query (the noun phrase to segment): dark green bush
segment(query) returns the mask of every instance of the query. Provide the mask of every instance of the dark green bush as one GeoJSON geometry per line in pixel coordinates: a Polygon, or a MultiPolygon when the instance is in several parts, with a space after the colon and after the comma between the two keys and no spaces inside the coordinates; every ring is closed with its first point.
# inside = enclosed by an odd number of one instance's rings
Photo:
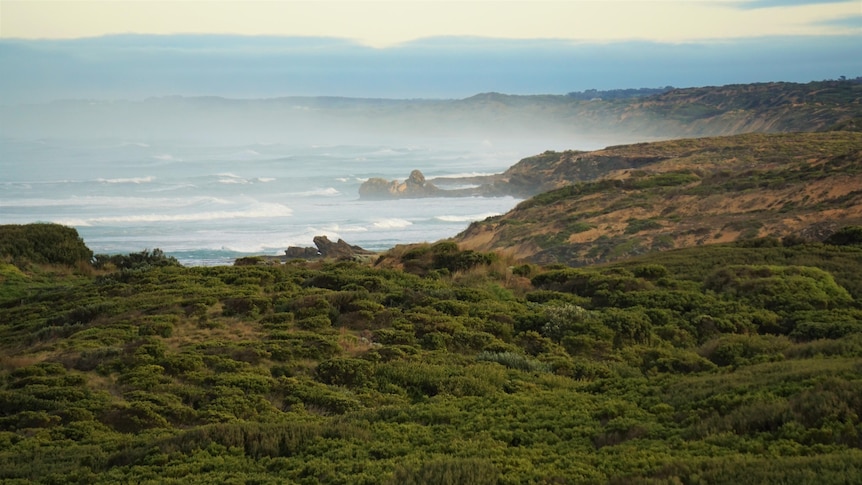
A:
{"type": "Polygon", "coordinates": [[[862,226],[847,226],[830,235],[824,242],[827,244],[842,246],[862,246],[862,226]]]}
{"type": "Polygon", "coordinates": [[[336,358],[323,361],[317,366],[316,373],[317,379],[325,384],[350,387],[361,387],[369,384],[373,375],[373,367],[370,361],[360,359],[342,358],[336,358]]]}
{"type": "Polygon", "coordinates": [[[699,354],[719,366],[736,366],[748,364],[754,362],[760,362],[784,359],[783,352],[792,344],[786,337],[766,335],[725,335],[705,343],[699,350],[699,354]]]}
{"type": "Polygon", "coordinates": [[[0,257],[10,258],[13,262],[20,263],[28,262],[42,264],[58,264],[74,266],[80,262],[90,262],[93,258],[93,253],[85,244],[74,228],[53,224],[38,223],[23,225],[0,225],[0,257]]]}
{"type": "Polygon", "coordinates": [[[547,365],[537,360],[512,352],[486,352],[479,353],[476,358],[480,361],[495,362],[510,368],[530,372],[546,372],[550,369],[547,365]]]}
{"type": "Polygon", "coordinates": [[[138,253],[131,253],[127,255],[113,255],[97,254],[93,259],[93,263],[96,268],[105,269],[130,270],[148,269],[154,267],[172,267],[180,266],[179,261],[175,258],[167,255],[160,249],[156,248],[152,250],[144,250],[138,253]]]}

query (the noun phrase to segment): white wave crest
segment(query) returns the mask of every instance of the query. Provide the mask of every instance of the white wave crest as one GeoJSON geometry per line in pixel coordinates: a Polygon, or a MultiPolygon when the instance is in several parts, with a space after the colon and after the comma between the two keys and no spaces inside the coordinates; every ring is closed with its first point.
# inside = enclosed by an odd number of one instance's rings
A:
{"type": "Polygon", "coordinates": [[[148,214],[117,216],[106,216],[83,219],[79,218],[73,219],[64,219],[52,221],[62,224],[77,226],[107,225],[114,224],[137,223],[174,222],[193,222],[234,219],[252,219],[282,217],[288,217],[292,215],[292,210],[282,204],[266,203],[260,203],[246,210],[234,211],[212,211],[192,213],[172,214],[148,214]]]}
{"type": "Polygon", "coordinates": [[[75,196],[58,199],[38,198],[32,198],[12,200],[4,200],[1,205],[9,207],[28,207],[32,208],[39,207],[71,207],[84,206],[89,208],[98,207],[104,207],[116,210],[123,209],[139,209],[178,208],[191,206],[212,204],[221,205],[228,205],[234,203],[222,198],[207,196],[185,198],[179,197],[175,198],[163,197],[121,197],[99,196],[75,196]]]}
{"type": "Polygon", "coordinates": [[[219,177],[218,182],[224,184],[239,184],[243,185],[255,183],[268,183],[276,180],[275,178],[267,177],[258,177],[251,179],[247,179],[238,175],[228,172],[215,174],[217,175],[214,176],[219,177]]]}
{"type": "Polygon", "coordinates": [[[54,219],[49,222],[51,222],[65,226],[72,227],[88,227],[92,225],[90,222],[85,219],[73,218],[67,218],[65,219],[54,219]]]}
{"type": "Polygon", "coordinates": [[[337,189],[330,187],[327,188],[316,189],[310,191],[300,192],[292,194],[292,195],[305,197],[310,196],[336,196],[341,194],[337,189]]]}
{"type": "Polygon", "coordinates": [[[219,179],[218,182],[224,184],[249,184],[249,181],[244,179],[233,179],[228,178],[224,179],[219,179]]]}
{"type": "Polygon", "coordinates": [[[500,215],[500,213],[494,212],[488,212],[488,213],[469,215],[447,215],[437,216],[433,219],[445,222],[470,222],[487,219],[486,218],[500,215]]]}
{"type": "Polygon", "coordinates": [[[180,184],[176,184],[157,187],[140,191],[147,193],[155,193],[172,191],[192,188],[193,189],[198,187],[194,184],[188,183],[182,183],[180,184]]]}
{"type": "Polygon", "coordinates": [[[101,183],[114,184],[120,184],[127,183],[136,184],[147,183],[151,182],[155,180],[155,176],[148,176],[144,177],[120,178],[111,178],[107,179],[103,178],[98,178],[97,181],[101,183]]]}
{"type": "Polygon", "coordinates": [[[429,178],[438,179],[458,178],[479,177],[483,177],[487,176],[496,175],[494,173],[484,172],[467,172],[463,173],[449,174],[431,177],[429,178]]]}
{"type": "Polygon", "coordinates": [[[374,227],[380,229],[398,229],[407,227],[413,224],[411,222],[403,219],[395,218],[389,218],[376,221],[373,224],[374,227]]]}
{"type": "Polygon", "coordinates": [[[358,225],[351,225],[343,226],[339,224],[332,224],[316,230],[324,232],[334,234],[343,233],[352,233],[367,232],[369,228],[358,225]]]}

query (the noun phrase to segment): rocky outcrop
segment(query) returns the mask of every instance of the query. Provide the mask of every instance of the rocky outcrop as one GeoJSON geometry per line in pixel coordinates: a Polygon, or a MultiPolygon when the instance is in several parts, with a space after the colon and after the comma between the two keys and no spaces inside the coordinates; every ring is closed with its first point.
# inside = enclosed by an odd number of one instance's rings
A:
{"type": "Polygon", "coordinates": [[[444,178],[433,179],[440,185],[445,186],[474,185],[473,187],[448,189],[442,188],[426,178],[420,170],[413,170],[408,178],[403,183],[396,180],[391,181],[380,178],[372,178],[363,183],[359,189],[360,198],[370,200],[382,200],[406,198],[445,197],[474,197],[478,196],[493,197],[512,195],[505,184],[498,186],[497,182],[502,180],[502,174],[444,178]]]}
{"type": "Polygon", "coordinates": [[[380,178],[372,178],[362,184],[359,189],[360,198],[365,199],[421,198],[441,196],[444,191],[427,180],[420,170],[413,170],[405,181],[401,182],[396,180],[390,181],[380,178]]]}
{"type": "Polygon", "coordinates": [[[285,251],[285,256],[289,259],[316,259],[321,257],[321,256],[317,248],[313,247],[300,247],[290,246],[285,251]]]}
{"type": "Polygon", "coordinates": [[[376,254],[375,252],[366,250],[358,246],[351,245],[341,239],[336,242],[330,241],[327,236],[317,236],[312,239],[316,247],[288,247],[285,251],[286,258],[291,259],[327,259],[350,260],[363,259],[376,254]]]}

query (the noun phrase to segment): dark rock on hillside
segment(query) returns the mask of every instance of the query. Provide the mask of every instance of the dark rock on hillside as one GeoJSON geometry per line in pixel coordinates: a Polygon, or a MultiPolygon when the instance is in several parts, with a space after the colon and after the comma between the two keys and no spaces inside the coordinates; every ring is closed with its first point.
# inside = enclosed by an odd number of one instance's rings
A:
{"type": "Polygon", "coordinates": [[[313,247],[300,247],[290,246],[285,251],[285,256],[289,259],[315,259],[321,257],[319,252],[317,248],[313,247]]]}
{"type": "Polygon", "coordinates": [[[362,259],[365,257],[375,255],[376,253],[348,243],[341,239],[336,242],[330,241],[327,236],[316,236],[313,240],[316,247],[290,247],[284,252],[287,259],[334,259],[345,260],[362,259]]]}

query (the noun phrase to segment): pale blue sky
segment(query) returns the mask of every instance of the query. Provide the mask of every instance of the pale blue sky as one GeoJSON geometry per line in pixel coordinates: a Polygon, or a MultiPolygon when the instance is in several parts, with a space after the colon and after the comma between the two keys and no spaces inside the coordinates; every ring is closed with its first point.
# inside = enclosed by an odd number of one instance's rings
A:
{"type": "Polygon", "coordinates": [[[514,94],[559,94],[581,90],[672,86],[683,87],[776,81],[803,82],[832,78],[862,76],[862,0],[832,2],[813,0],[685,0],[453,1],[449,0],[317,1],[256,0],[236,1],[170,0],[0,0],[0,104],[42,102],[57,99],[136,99],[168,95],[258,98],[289,96],[337,96],[403,98],[454,98],[492,91],[514,94]]]}

